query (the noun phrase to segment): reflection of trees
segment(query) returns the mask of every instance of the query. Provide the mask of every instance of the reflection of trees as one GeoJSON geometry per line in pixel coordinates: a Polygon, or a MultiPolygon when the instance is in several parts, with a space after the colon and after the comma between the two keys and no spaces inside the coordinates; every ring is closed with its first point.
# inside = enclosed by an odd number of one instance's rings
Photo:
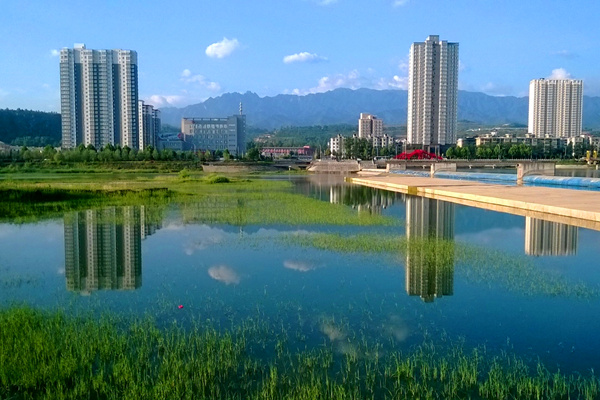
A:
{"type": "Polygon", "coordinates": [[[409,295],[419,295],[425,302],[432,302],[436,296],[453,295],[454,256],[454,204],[417,196],[406,196],[406,228],[407,244],[406,267],[406,290],[409,295]]]}
{"type": "Polygon", "coordinates": [[[141,239],[154,233],[159,226],[157,224],[148,222],[147,211],[144,206],[128,206],[124,207],[108,207],[103,209],[69,213],[64,215],[65,261],[65,271],[68,290],[73,291],[85,292],[104,289],[124,289],[129,290],[141,287],[141,274],[142,270],[141,255],[141,239]]]}
{"type": "Polygon", "coordinates": [[[525,253],[529,255],[540,256],[549,255],[549,256],[572,255],[576,254],[577,250],[578,228],[574,226],[553,222],[543,220],[530,217],[526,217],[525,238],[525,253]]]}

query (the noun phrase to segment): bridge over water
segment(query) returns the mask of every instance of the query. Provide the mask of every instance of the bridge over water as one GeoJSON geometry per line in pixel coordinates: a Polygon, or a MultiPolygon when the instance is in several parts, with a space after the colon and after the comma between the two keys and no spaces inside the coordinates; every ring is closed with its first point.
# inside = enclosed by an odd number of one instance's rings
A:
{"type": "Polygon", "coordinates": [[[462,159],[428,160],[424,159],[420,160],[392,160],[377,160],[376,164],[378,168],[385,168],[389,165],[389,169],[399,169],[404,166],[408,169],[417,169],[419,168],[426,169],[430,168],[432,164],[456,164],[456,168],[516,168],[517,164],[536,163],[556,163],[556,160],[550,159],[540,159],[536,160],[528,159],[478,159],[466,160],[462,159]]]}

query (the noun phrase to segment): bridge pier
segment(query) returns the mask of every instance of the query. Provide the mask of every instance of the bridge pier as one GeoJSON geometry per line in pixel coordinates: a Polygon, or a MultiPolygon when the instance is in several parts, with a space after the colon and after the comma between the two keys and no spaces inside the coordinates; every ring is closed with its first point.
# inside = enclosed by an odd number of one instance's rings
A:
{"type": "Polygon", "coordinates": [[[431,164],[430,175],[433,179],[435,173],[442,171],[452,172],[456,172],[457,170],[457,164],[455,163],[445,163],[447,162],[441,163],[435,162],[431,164]]]}
{"type": "Polygon", "coordinates": [[[386,162],[386,172],[402,170],[402,171],[406,170],[406,163],[401,163],[395,162],[397,163],[392,163],[388,162],[387,164],[386,162]]]}
{"type": "Polygon", "coordinates": [[[522,185],[524,177],[530,175],[538,175],[555,176],[555,162],[529,162],[527,163],[517,163],[517,184],[522,185]]]}

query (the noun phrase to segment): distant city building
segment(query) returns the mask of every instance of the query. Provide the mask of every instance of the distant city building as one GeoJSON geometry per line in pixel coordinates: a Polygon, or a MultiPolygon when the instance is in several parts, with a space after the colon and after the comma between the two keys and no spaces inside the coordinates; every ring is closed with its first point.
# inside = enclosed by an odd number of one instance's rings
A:
{"type": "Polygon", "coordinates": [[[406,290],[409,295],[419,295],[424,302],[432,302],[434,298],[453,294],[454,258],[454,204],[438,200],[414,196],[406,196],[406,230],[407,244],[406,267],[406,290]]]}
{"type": "Polygon", "coordinates": [[[156,139],[160,132],[161,123],[160,120],[160,110],[155,110],[152,105],[143,104],[145,102],[139,99],[138,108],[139,115],[138,119],[139,123],[139,149],[143,150],[150,146],[156,147],[156,139]]]}
{"type": "Polygon", "coordinates": [[[452,145],[456,142],[457,108],[458,78],[459,61],[458,54],[458,43],[451,43],[439,40],[439,36],[431,35],[423,42],[416,42],[411,45],[409,67],[408,107],[407,140],[410,145],[421,146],[430,151],[441,146],[452,145]]]}
{"type": "Polygon", "coordinates": [[[304,146],[302,147],[264,147],[261,151],[261,155],[265,157],[270,157],[274,159],[280,159],[286,157],[296,157],[301,160],[312,160],[314,155],[314,149],[309,146],[304,146]]]}
{"type": "Polygon", "coordinates": [[[582,132],[582,119],[583,85],[582,80],[571,80],[537,79],[530,82],[529,93],[528,133],[532,134],[537,137],[549,137],[558,138],[579,136],[582,132]]]}
{"type": "Polygon", "coordinates": [[[100,210],[91,210],[65,214],[64,221],[65,255],[65,270],[67,290],[85,293],[92,291],[105,289],[112,290],[132,290],[141,287],[142,277],[141,240],[154,233],[161,225],[150,222],[144,206],[128,206],[124,207],[110,207],[100,210]]]}
{"type": "Polygon", "coordinates": [[[131,50],[96,50],[86,49],[84,44],[78,44],[73,49],[65,48],[60,51],[60,75],[62,142],[62,148],[74,148],[81,144],[86,146],[91,145],[98,149],[108,144],[138,148],[139,144],[138,80],[137,53],[131,50]]]}
{"type": "Polygon", "coordinates": [[[358,138],[364,138],[379,137],[383,136],[383,121],[375,116],[367,113],[361,113],[358,122],[358,138]]]}
{"type": "Polygon", "coordinates": [[[381,135],[383,136],[375,136],[370,138],[372,142],[374,148],[381,148],[386,147],[393,146],[395,142],[394,138],[386,134],[381,135]]]}
{"type": "Polygon", "coordinates": [[[246,116],[241,113],[239,115],[235,115],[225,118],[183,118],[181,127],[185,142],[192,146],[193,150],[200,151],[208,150],[213,151],[219,150],[223,151],[227,149],[230,154],[240,156],[245,153],[246,121],[246,116]]]}
{"type": "Polygon", "coordinates": [[[577,253],[578,228],[575,226],[538,219],[530,217],[526,217],[525,236],[525,253],[529,255],[538,256],[548,256],[573,255],[577,253]]]}
{"type": "Polygon", "coordinates": [[[193,150],[193,146],[187,146],[187,143],[183,139],[184,135],[180,133],[181,134],[162,134],[157,136],[156,141],[156,148],[160,151],[166,149],[176,151],[185,151],[193,150]]]}
{"type": "Polygon", "coordinates": [[[344,142],[345,138],[340,134],[336,135],[338,136],[332,137],[329,141],[329,148],[332,155],[342,156],[344,152],[344,142]]]}
{"type": "Polygon", "coordinates": [[[545,137],[539,138],[529,135],[523,137],[519,137],[510,134],[500,135],[495,135],[488,134],[474,138],[476,147],[483,146],[489,146],[498,144],[503,145],[515,145],[524,144],[533,147],[540,146],[546,149],[563,149],[567,144],[566,139],[562,138],[545,137]]]}

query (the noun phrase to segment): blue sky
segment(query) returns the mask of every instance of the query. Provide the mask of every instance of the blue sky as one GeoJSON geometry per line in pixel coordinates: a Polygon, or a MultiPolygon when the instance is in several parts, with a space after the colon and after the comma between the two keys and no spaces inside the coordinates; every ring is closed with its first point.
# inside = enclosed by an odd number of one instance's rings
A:
{"type": "Polygon", "coordinates": [[[255,92],[261,96],[271,96],[282,93],[306,94],[331,90],[338,87],[387,89],[406,88],[408,56],[411,43],[437,34],[444,40],[460,43],[459,88],[494,95],[526,96],[530,79],[554,76],[584,79],[584,95],[600,96],[599,2],[595,0],[556,1],[552,0],[199,0],[192,1],[62,0],[0,0],[0,108],[23,108],[48,111],[59,111],[58,50],[80,42],[93,49],[132,49],[138,52],[140,97],[158,107],[189,105],[228,92],[255,92]]]}

